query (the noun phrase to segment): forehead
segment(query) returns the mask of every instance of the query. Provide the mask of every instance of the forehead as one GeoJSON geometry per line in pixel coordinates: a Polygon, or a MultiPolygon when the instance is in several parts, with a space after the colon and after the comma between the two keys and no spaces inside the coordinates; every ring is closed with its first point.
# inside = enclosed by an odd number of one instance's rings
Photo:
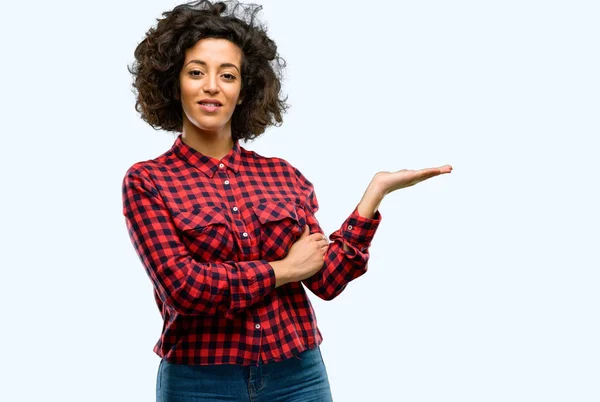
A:
{"type": "Polygon", "coordinates": [[[228,40],[219,38],[205,38],[200,40],[192,47],[186,51],[185,62],[186,62],[192,59],[201,59],[208,63],[224,63],[226,62],[239,64],[242,56],[242,52],[240,48],[232,42],[228,40]]]}

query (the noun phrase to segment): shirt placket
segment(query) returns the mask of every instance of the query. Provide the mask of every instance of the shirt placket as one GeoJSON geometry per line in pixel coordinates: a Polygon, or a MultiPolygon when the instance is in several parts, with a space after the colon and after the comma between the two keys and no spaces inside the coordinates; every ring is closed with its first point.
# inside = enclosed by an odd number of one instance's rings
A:
{"type": "Polygon", "coordinates": [[[253,246],[256,242],[250,236],[249,229],[243,219],[243,211],[240,209],[244,207],[244,203],[237,202],[236,194],[240,192],[235,190],[235,175],[229,175],[226,167],[223,163],[219,163],[218,176],[222,184],[224,191],[226,204],[232,218],[234,235],[240,239],[240,244],[241,248],[238,257],[244,260],[248,260],[255,259],[253,253],[253,246]]]}
{"type": "MultiPolygon", "coordinates": [[[[242,218],[242,212],[239,205],[245,206],[245,204],[237,202],[236,194],[240,192],[235,191],[235,175],[229,176],[226,166],[221,162],[218,166],[218,177],[222,182],[227,206],[233,217],[233,224],[234,236],[239,236],[241,244],[240,254],[238,257],[251,260],[258,259],[257,245],[258,243],[257,239],[251,238],[250,231],[246,224],[242,218]]],[[[263,306],[254,311],[252,310],[247,310],[248,319],[246,325],[249,334],[251,334],[250,339],[254,340],[258,342],[258,349],[252,358],[257,366],[261,358],[262,338],[262,328],[261,319],[265,314],[265,307],[263,306]]]]}

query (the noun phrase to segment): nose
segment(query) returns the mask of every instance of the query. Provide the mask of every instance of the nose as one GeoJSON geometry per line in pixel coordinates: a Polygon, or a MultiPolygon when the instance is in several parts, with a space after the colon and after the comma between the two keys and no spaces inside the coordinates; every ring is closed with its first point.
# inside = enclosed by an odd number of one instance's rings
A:
{"type": "Polygon", "coordinates": [[[207,75],[203,83],[203,91],[210,94],[214,94],[219,92],[217,77],[215,74],[207,74],[207,75]]]}

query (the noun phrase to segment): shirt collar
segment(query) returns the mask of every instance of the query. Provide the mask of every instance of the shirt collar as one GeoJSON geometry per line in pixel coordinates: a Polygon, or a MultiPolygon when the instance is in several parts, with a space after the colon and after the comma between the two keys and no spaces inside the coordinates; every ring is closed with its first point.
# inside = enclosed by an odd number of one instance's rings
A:
{"type": "Polygon", "coordinates": [[[224,168],[228,168],[237,174],[239,169],[241,154],[241,147],[238,139],[234,139],[234,144],[232,149],[220,160],[211,157],[200,152],[186,144],[182,139],[182,134],[179,134],[176,138],[171,150],[179,157],[203,173],[208,177],[213,177],[214,173],[219,169],[220,162],[224,164],[224,168]]]}

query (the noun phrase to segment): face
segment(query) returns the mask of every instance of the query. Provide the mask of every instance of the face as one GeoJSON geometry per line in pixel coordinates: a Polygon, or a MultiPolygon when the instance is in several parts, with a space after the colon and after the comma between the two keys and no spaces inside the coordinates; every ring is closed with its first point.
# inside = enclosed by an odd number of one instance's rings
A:
{"type": "Polygon", "coordinates": [[[241,69],[242,51],[237,45],[225,39],[207,38],[199,40],[192,48],[187,50],[183,66],[179,77],[184,129],[191,130],[198,129],[203,132],[213,132],[231,135],[231,117],[240,99],[241,81],[241,69]]]}

